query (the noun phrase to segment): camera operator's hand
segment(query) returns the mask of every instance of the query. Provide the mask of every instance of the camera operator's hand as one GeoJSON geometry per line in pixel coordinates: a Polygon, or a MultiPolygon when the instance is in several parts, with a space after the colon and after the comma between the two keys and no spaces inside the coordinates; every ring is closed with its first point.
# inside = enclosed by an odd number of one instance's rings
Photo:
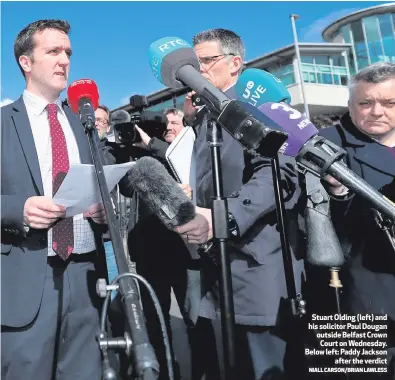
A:
{"type": "Polygon", "coordinates": [[[197,93],[194,91],[190,91],[192,92],[187,93],[184,103],[184,117],[188,125],[192,125],[197,113],[198,108],[192,105],[192,97],[197,93]]]}
{"type": "Polygon", "coordinates": [[[151,139],[151,137],[140,128],[136,125],[135,124],[135,129],[136,129],[140,136],[142,141],[138,143],[134,143],[133,146],[139,147],[143,149],[147,149],[148,146],[151,139]]]}
{"type": "Polygon", "coordinates": [[[192,199],[192,194],[193,196],[192,189],[188,184],[179,184],[180,187],[188,197],[190,199],[192,199]]]}
{"type": "Polygon", "coordinates": [[[188,243],[195,244],[201,244],[205,243],[210,240],[213,236],[212,225],[212,216],[211,209],[196,207],[196,214],[194,219],[187,223],[182,226],[176,227],[175,231],[179,233],[188,243]]]}

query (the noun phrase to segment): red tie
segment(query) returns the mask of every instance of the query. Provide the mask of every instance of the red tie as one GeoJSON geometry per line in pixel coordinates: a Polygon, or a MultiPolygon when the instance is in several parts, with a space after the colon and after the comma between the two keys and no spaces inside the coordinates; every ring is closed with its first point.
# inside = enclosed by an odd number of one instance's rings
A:
{"type": "MultiPolygon", "coordinates": [[[[69,159],[65,137],[57,115],[58,106],[55,104],[48,104],[47,109],[50,128],[50,132],[52,149],[52,168],[53,190],[53,195],[55,195],[69,170],[69,159]]],[[[67,260],[73,249],[74,238],[73,233],[73,217],[63,219],[56,223],[52,229],[52,248],[63,260],[67,260]]]]}

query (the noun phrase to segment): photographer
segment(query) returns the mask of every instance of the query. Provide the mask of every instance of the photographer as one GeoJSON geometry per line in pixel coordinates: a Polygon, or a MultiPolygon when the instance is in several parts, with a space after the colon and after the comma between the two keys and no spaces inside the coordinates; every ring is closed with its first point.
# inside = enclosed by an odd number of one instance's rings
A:
{"type": "Polygon", "coordinates": [[[184,115],[182,111],[175,108],[169,108],[164,111],[167,120],[167,124],[166,129],[164,133],[164,137],[165,141],[160,140],[156,137],[151,137],[140,128],[136,126],[136,131],[137,129],[142,141],[133,145],[141,148],[146,149],[151,152],[156,158],[165,159],[166,150],[176,137],[181,131],[184,125],[183,122],[183,117],[184,115]]]}

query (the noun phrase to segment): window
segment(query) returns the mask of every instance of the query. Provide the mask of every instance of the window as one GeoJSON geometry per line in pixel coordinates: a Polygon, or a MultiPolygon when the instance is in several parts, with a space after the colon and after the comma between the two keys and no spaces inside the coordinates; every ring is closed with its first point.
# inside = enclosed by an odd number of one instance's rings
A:
{"type": "Polygon", "coordinates": [[[289,86],[290,85],[295,84],[295,80],[294,73],[292,72],[285,75],[280,78],[279,78],[285,86],[289,86]]]}
{"type": "Polygon", "coordinates": [[[379,22],[381,35],[383,38],[388,36],[394,38],[394,32],[392,28],[391,18],[390,14],[383,14],[378,16],[378,20],[379,22]]]}
{"type": "Polygon", "coordinates": [[[315,64],[324,65],[328,65],[330,64],[329,60],[329,56],[321,56],[319,55],[315,57],[315,64]]]}
{"type": "Polygon", "coordinates": [[[343,37],[345,43],[351,43],[350,30],[350,29],[349,25],[344,25],[346,26],[341,27],[341,33],[343,37]]]}
{"type": "Polygon", "coordinates": [[[287,86],[295,83],[295,79],[293,70],[293,66],[292,64],[280,68],[268,70],[271,73],[281,80],[284,85],[287,86]]]}
{"type": "Polygon", "coordinates": [[[344,56],[340,55],[335,55],[337,56],[332,56],[332,60],[333,66],[340,66],[345,67],[346,65],[344,56]]]}
{"type": "Polygon", "coordinates": [[[312,56],[302,55],[301,58],[302,63],[313,64],[314,64],[314,57],[312,56]]]}
{"type": "Polygon", "coordinates": [[[381,45],[378,19],[375,15],[371,17],[368,17],[363,19],[362,21],[364,25],[367,42],[369,51],[370,63],[378,62],[383,60],[383,53],[381,45]]]}
{"type": "Polygon", "coordinates": [[[395,39],[394,32],[392,27],[391,16],[390,14],[384,14],[378,16],[384,51],[384,55],[383,60],[388,61],[395,62],[395,39]]]}
{"type": "Polygon", "coordinates": [[[173,108],[174,106],[173,98],[168,100],[164,101],[155,105],[153,105],[147,108],[147,110],[154,111],[159,111],[163,110],[167,108],[173,108]]]}
{"type": "Polygon", "coordinates": [[[351,29],[354,41],[354,44],[358,66],[359,70],[369,65],[369,61],[367,53],[367,49],[364,38],[361,20],[357,20],[359,21],[352,22],[351,25],[351,29]]]}

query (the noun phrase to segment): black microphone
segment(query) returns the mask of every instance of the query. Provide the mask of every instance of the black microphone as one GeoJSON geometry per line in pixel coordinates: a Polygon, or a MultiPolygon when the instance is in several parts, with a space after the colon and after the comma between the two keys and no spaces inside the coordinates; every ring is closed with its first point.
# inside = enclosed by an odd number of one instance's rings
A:
{"type": "Polygon", "coordinates": [[[195,216],[195,206],[180,187],[178,183],[174,180],[163,165],[155,159],[151,157],[141,157],[127,173],[127,189],[130,194],[134,189],[152,213],[156,215],[167,228],[172,229],[185,224],[192,220],[195,216]]]}
{"type": "Polygon", "coordinates": [[[113,112],[110,117],[110,123],[113,129],[115,137],[115,142],[121,144],[132,142],[136,142],[138,134],[135,129],[135,123],[132,119],[132,116],[126,111],[121,109],[113,112]]]}

